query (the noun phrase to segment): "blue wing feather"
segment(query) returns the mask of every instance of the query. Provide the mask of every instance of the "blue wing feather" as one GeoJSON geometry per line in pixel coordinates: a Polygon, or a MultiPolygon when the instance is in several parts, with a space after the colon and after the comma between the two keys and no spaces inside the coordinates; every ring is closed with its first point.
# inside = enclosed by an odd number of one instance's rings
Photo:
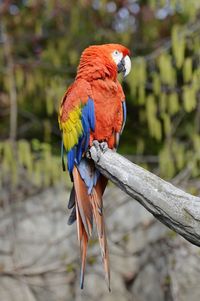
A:
{"type": "Polygon", "coordinates": [[[80,140],[79,141],[77,147],[77,155],[76,153],[77,164],[79,164],[81,160],[83,151],[83,146],[82,148],[83,142],[83,137],[82,137],[78,139],[80,140]]]}
{"type": "Polygon", "coordinates": [[[74,146],[68,153],[67,156],[67,160],[68,168],[69,172],[72,172],[74,166],[74,162],[76,155],[76,150],[74,146]]]}
{"type": "MultiPolygon", "coordinates": [[[[68,171],[71,173],[73,169],[75,161],[78,165],[80,163],[83,153],[86,151],[89,145],[90,132],[95,130],[95,114],[94,101],[90,98],[89,97],[87,102],[82,109],[81,116],[82,114],[81,120],[83,129],[83,133],[81,137],[79,137],[78,144],[73,147],[68,153],[67,155],[68,167],[68,171]]],[[[62,153],[62,149],[61,147],[61,151],[62,153]]],[[[62,157],[63,159],[63,154],[62,157]]]]}
{"type": "Polygon", "coordinates": [[[88,106],[88,118],[90,125],[91,130],[94,131],[95,129],[95,122],[94,107],[94,103],[92,99],[90,98],[89,98],[87,106],[88,106]]]}
{"type": "Polygon", "coordinates": [[[115,148],[117,149],[119,145],[120,135],[122,134],[126,121],[127,115],[126,104],[125,100],[123,101],[122,102],[122,106],[123,116],[123,120],[121,130],[120,132],[116,132],[115,135],[115,148]]]}
{"type": "Polygon", "coordinates": [[[69,172],[72,173],[74,166],[75,163],[77,167],[81,176],[81,177],[84,181],[88,190],[89,195],[92,191],[93,186],[95,186],[99,177],[100,173],[98,170],[94,169],[91,170],[90,163],[89,165],[87,159],[83,158],[82,157],[83,153],[87,150],[88,146],[89,146],[90,132],[95,130],[95,112],[94,103],[92,99],[88,97],[88,101],[86,104],[82,109],[81,115],[81,119],[83,130],[82,136],[79,137],[78,144],[73,147],[67,154],[67,159],[68,163],[67,167],[69,172]]]}
{"type": "Polygon", "coordinates": [[[64,153],[64,144],[62,139],[61,144],[61,154],[62,166],[64,172],[66,170],[65,166],[64,153]]]}
{"type": "Polygon", "coordinates": [[[123,122],[121,132],[122,133],[126,122],[127,114],[126,104],[125,99],[122,103],[123,115],[123,122]]]}

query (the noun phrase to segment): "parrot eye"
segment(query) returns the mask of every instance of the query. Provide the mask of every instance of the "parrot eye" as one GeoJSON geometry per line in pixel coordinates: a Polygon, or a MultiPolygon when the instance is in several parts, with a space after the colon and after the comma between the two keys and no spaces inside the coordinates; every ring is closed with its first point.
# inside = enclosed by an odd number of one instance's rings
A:
{"type": "Polygon", "coordinates": [[[119,63],[123,57],[123,54],[117,50],[114,50],[112,53],[112,57],[116,64],[120,64],[119,63]]]}
{"type": "Polygon", "coordinates": [[[119,54],[119,51],[117,50],[116,50],[112,53],[116,56],[120,55],[119,54]]]}

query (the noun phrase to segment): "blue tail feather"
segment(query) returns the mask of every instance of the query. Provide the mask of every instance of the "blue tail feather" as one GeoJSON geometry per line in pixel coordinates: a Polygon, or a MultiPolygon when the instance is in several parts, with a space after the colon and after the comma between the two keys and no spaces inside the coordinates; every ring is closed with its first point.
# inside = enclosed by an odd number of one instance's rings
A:
{"type": "Polygon", "coordinates": [[[88,194],[91,194],[92,190],[92,189],[96,184],[99,177],[100,173],[97,169],[94,169],[94,168],[86,158],[82,158],[79,165],[77,165],[77,167],[81,176],[81,177],[84,181],[86,185],[88,190],[88,194]]]}

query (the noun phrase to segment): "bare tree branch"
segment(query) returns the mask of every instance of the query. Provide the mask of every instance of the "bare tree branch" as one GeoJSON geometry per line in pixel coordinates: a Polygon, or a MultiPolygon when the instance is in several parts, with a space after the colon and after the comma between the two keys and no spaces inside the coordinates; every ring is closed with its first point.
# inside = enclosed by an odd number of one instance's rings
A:
{"type": "Polygon", "coordinates": [[[200,198],[191,195],[174,186],[148,171],[134,164],[120,155],[108,149],[104,154],[102,152],[99,160],[96,148],[93,145],[90,150],[91,156],[95,163],[97,168],[108,178],[125,192],[136,200],[150,212],[159,220],[173,230],[195,245],[200,246],[200,198]]]}

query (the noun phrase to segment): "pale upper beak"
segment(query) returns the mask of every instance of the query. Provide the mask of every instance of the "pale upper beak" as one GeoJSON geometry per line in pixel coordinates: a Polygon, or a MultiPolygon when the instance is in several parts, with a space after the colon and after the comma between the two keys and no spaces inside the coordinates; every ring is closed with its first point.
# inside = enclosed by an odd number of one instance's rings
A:
{"type": "Polygon", "coordinates": [[[131,61],[129,56],[127,54],[126,56],[122,58],[120,62],[119,62],[117,66],[118,68],[118,73],[122,72],[124,77],[125,77],[130,73],[131,67],[131,61]]]}

